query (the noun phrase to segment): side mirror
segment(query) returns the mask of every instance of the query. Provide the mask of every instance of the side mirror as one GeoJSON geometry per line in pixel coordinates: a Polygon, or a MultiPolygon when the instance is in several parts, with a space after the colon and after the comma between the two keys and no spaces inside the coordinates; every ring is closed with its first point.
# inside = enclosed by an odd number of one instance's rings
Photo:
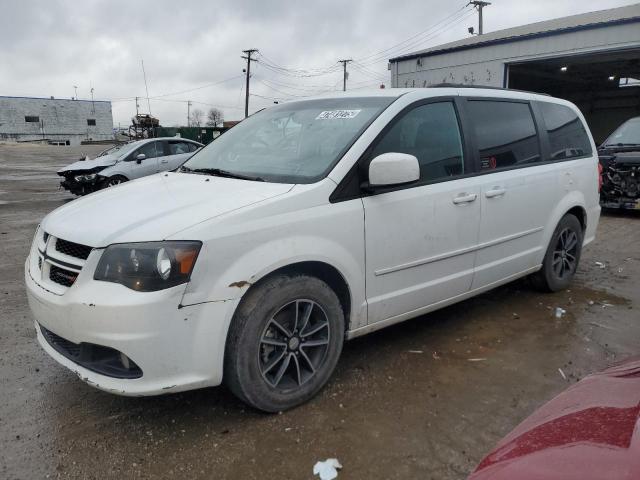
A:
{"type": "Polygon", "coordinates": [[[136,158],[136,163],[139,164],[143,161],[142,160],[146,159],[146,155],[141,153],[142,154],[138,154],[135,158],[136,158]]]}
{"type": "Polygon", "coordinates": [[[420,176],[420,167],[417,159],[414,155],[392,152],[379,155],[370,162],[369,169],[369,187],[382,187],[406,184],[419,180],[420,176]]]}

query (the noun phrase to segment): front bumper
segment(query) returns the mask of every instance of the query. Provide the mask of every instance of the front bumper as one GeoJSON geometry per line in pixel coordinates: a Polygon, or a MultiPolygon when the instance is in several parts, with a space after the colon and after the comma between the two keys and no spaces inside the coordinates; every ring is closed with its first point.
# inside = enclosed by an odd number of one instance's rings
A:
{"type": "Polygon", "coordinates": [[[60,183],[61,188],[67,190],[71,193],[79,196],[88,194],[96,191],[100,189],[103,179],[102,177],[97,176],[95,180],[83,182],[79,182],[74,179],[70,179],[64,178],[60,183]]]}
{"type": "MultiPolygon", "coordinates": [[[[52,358],[78,375],[83,381],[105,391],[130,396],[154,395],[218,385],[222,382],[224,348],[228,326],[237,301],[209,302],[191,306],[181,306],[185,284],[157,292],[136,292],[117,284],[95,281],[83,271],[76,282],[61,296],[41,287],[31,275],[28,258],[25,267],[25,278],[28,302],[35,320],[38,342],[52,358]],[[42,334],[50,332],[74,345],[89,344],[121,352],[142,371],[138,378],[118,378],[98,372],[100,368],[87,368],[61,352],[42,334]]],[[[98,260],[90,257],[85,270],[98,260]]]]}

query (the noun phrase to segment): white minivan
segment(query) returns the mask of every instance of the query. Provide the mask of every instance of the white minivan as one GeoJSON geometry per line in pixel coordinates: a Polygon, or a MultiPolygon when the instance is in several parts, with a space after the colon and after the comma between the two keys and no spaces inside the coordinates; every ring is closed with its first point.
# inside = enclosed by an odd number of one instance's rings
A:
{"type": "Polygon", "coordinates": [[[308,401],[329,381],[345,340],[444,307],[529,274],[539,288],[552,292],[566,287],[574,276],[583,246],[593,241],[600,214],[598,161],[595,146],[580,111],[569,102],[541,95],[498,89],[441,87],[421,89],[393,89],[348,93],[281,104],[255,114],[194,155],[177,171],[158,174],[95,193],[63,206],[43,218],[24,268],[28,296],[40,345],[54,359],[97,388],[122,395],[153,395],[224,384],[246,403],[268,412],[281,411],[308,401]]]}

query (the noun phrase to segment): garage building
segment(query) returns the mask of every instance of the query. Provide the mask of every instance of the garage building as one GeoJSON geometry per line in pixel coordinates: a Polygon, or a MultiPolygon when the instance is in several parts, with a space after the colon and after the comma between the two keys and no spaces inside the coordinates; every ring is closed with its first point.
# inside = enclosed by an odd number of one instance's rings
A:
{"type": "Polygon", "coordinates": [[[392,87],[424,87],[445,83],[512,88],[548,94],[575,102],[585,115],[597,143],[601,143],[615,128],[629,118],[640,115],[640,22],[640,4],[566,17],[493,32],[434,47],[390,60],[392,87]]]}
{"type": "Polygon", "coordinates": [[[30,141],[45,141],[56,144],[73,145],[79,145],[81,141],[90,140],[110,140],[114,138],[113,131],[113,123],[111,102],[107,101],[78,100],[64,99],[0,96],[0,140],[21,142],[30,141]]]}

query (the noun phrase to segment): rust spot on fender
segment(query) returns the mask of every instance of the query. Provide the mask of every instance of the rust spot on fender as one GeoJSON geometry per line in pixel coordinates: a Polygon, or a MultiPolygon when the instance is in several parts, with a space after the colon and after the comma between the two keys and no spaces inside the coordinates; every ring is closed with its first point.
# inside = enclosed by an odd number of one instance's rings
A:
{"type": "Polygon", "coordinates": [[[243,280],[241,281],[234,282],[229,285],[229,287],[234,287],[241,288],[252,285],[248,282],[244,280],[243,280]]]}

